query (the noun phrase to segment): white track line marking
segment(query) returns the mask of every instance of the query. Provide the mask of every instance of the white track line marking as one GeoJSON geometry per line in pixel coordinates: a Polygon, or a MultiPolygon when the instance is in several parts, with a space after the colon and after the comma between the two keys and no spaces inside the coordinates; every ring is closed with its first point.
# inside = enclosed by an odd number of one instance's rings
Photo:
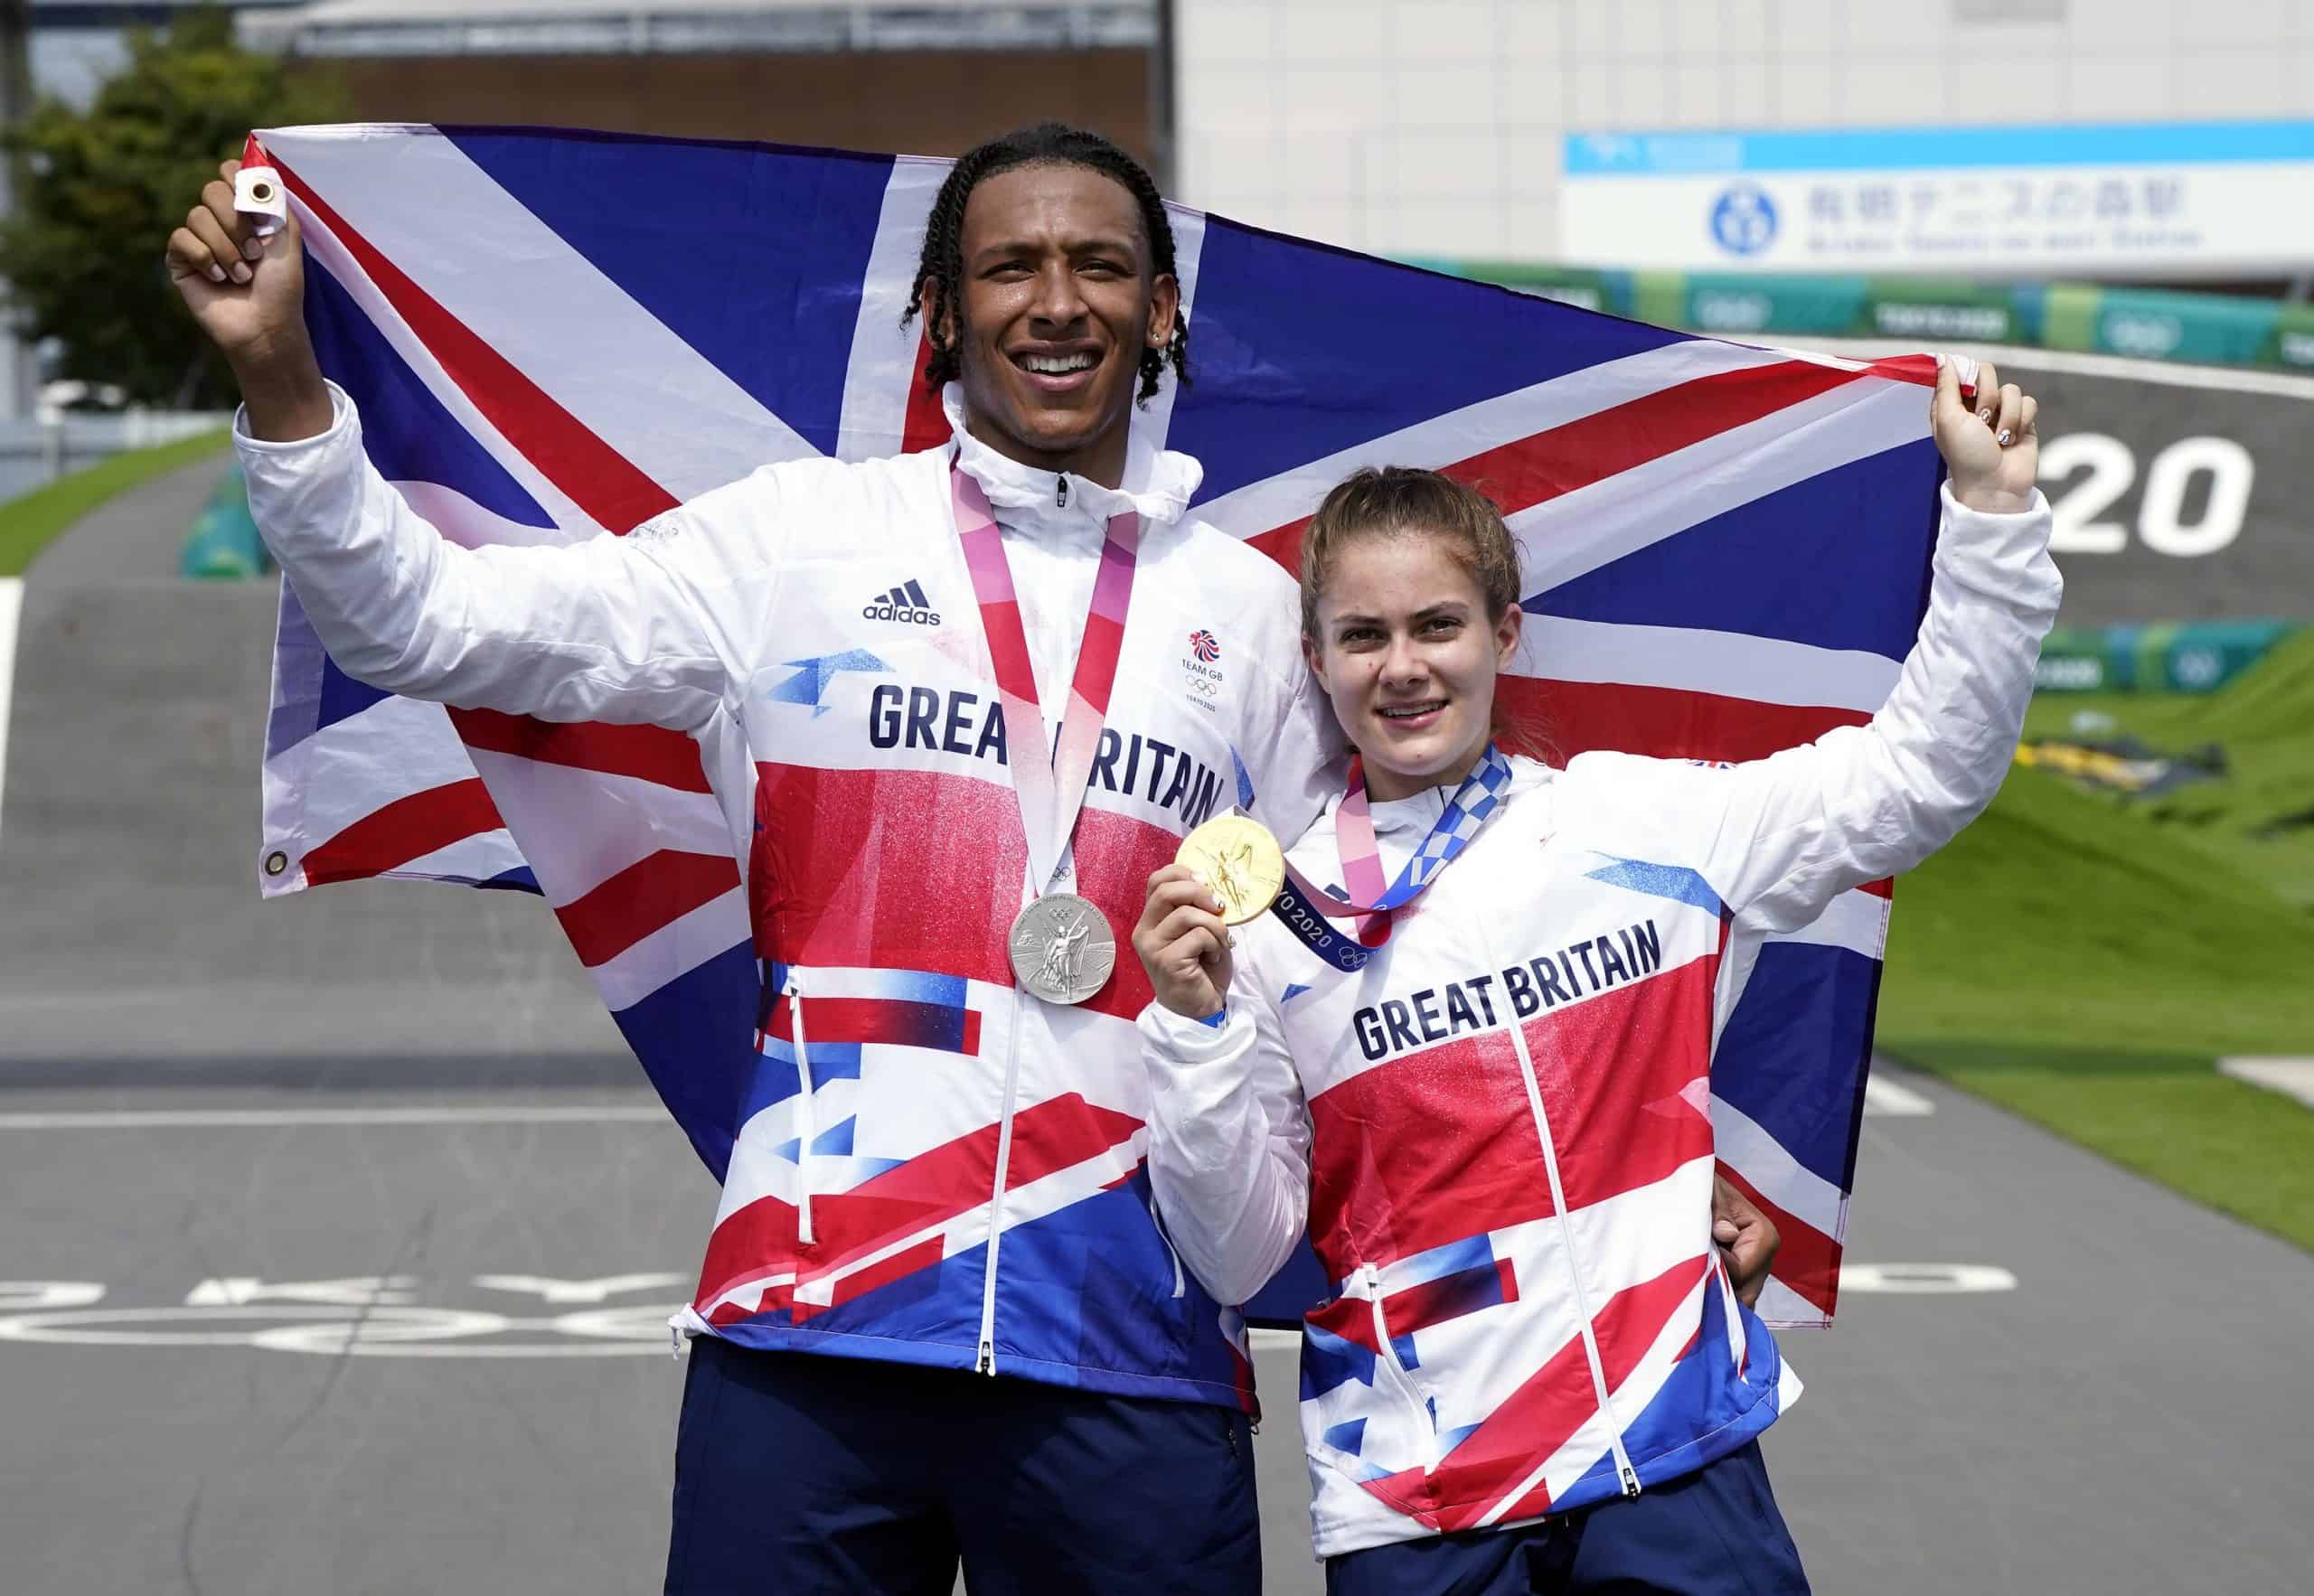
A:
{"type": "Polygon", "coordinates": [[[14,666],[23,590],[21,578],[0,577],[0,793],[4,793],[14,666]]]}
{"type": "Polygon", "coordinates": [[[1864,1113],[1872,1116],[1914,1117],[1933,1115],[1936,1112],[1934,1103],[1924,1094],[1893,1082],[1872,1076],[1867,1080],[1864,1113]]]}
{"type": "Polygon", "coordinates": [[[1928,1263],[1846,1263],[1840,1267],[1839,1284],[1842,1292],[1911,1295],[1924,1294],[1969,1294],[2008,1291],[2018,1288],[2018,1278],[2005,1267],[1989,1264],[1928,1263]]]}
{"type": "Polygon", "coordinates": [[[2222,1074],[2253,1085],[2290,1097],[2314,1110],[2314,1057],[2272,1057],[2244,1056],[2221,1058],[2216,1066],[2222,1074]]]}
{"type": "Polygon", "coordinates": [[[669,1123],[673,1121],[664,1107],[655,1104],[457,1106],[268,1110],[173,1110],[73,1111],[0,1113],[0,1131],[209,1129],[306,1127],[379,1127],[551,1123],[669,1123]]]}

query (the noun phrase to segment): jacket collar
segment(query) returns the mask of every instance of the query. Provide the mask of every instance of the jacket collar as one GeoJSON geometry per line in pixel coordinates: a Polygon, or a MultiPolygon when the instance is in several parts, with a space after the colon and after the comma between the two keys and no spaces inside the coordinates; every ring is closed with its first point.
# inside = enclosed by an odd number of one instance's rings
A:
{"type": "Polygon", "coordinates": [[[1459,786],[1458,783],[1430,788],[1399,800],[1369,802],[1369,813],[1378,839],[1403,839],[1403,845],[1409,850],[1425,837],[1459,786]]]}
{"type": "MultiPolygon", "coordinates": [[[[1410,852],[1425,837],[1462,784],[1458,781],[1429,788],[1401,800],[1369,802],[1369,814],[1378,840],[1388,840],[1410,852]]],[[[1549,767],[1522,755],[1508,756],[1513,777],[1505,796],[1519,793],[1550,781],[1553,774],[1549,767]]],[[[1339,799],[1328,806],[1330,815],[1338,808],[1339,799]]]]}
{"type": "Polygon", "coordinates": [[[1002,455],[965,431],[960,385],[951,382],[943,391],[943,406],[953,432],[961,467],[979,483],[993,509],[1028,513],[1003,517],[1009,522],[1021,518],[1035,522],[1087,520],[1101,523],[1120,513],[1133,511],[1150,522],[1169,523],[1180,520],[1201,479],[1202,468],[1194,458],[1178,452],[1156,449],[1137,434],[1131,440],[1121,487],[1112,490],[1069,473],[1066,505],[1060,504],[1060,474],[1038,470],[1002,455]]]}

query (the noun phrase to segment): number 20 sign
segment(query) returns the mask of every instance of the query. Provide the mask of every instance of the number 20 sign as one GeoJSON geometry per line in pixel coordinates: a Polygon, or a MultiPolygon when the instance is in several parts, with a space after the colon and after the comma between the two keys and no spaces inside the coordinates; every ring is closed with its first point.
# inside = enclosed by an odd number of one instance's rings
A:
{"type": "MultiPolygon", "coordinates": [[[[2182,437],[2156,453],[2145,470],[2135,528],[2138,541],[2155,552],[2178,558],[2199,558],[2218,552],[2234,543],[2243,529],[2255,476],[2255,464],[2248,448],[2232,439],[2214,435],[2182,437]]],[[[2139,478],[2138,459],[2130,445],[2106,433],[2077,432],[2051,438],[2043,445],[2038,474],[2051,493],[2055,524],[2051,546],[2055,554],[2113,554],[2125,550],[2131,530],[2124,521],[2108,516],[2139,478]]]]}

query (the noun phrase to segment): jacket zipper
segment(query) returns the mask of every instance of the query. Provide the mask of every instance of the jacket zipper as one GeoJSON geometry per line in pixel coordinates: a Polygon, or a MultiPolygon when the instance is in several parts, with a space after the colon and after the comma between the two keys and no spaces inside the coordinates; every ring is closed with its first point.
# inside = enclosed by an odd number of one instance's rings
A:
{"type": "Polygon", "coordinates": [[[989,1230],[981,1319],[975,1370],[990,1376],[996,1373],[993,1332],[1002,1210],[1006,1189],[1017,1088],[1023,995],[1016,984],[1008,1041],[1005,1079],[992,1195],[989,1213],[989,1230]]]}
{"type": "Polygon", "coordinates": [[[1066,474],[1059,474],[1057,479],[1057,508],[1066,508],[1068,493],[1068,478],[1066,474]]]}
{"type": "Polygon", "coordinates": [[[1173,1273],[1172,1296],[1176,1300],[1184,1297],[1186,1285],[1184,1271],[1177,1251],[1152,1201],[1149,1210],[1152,1224],[1171,1262],[1173,1273]]]}
{"type": "Polygon", "coordinates": [[[797,972],[791,965],[785,990],[789,1001],[800,1086],[799,1116],[797,1229],[799,1245],[815,1245],[811,1202],[813,1196],[808,1167],[816,1131],[814,1084],[810,1070],[801,983],[797,972]]]}
{"type": "MultiPolygon", "coordinates": [[[[1609,1422],[1611,1445],[1623,1497],[1639,1497],[1642,1488],[1624,1446],[1622,1426],[1612,1402],[1594,1332],[1592,1310],[1572,1227],[1566,1217],[1566,1207],[1553,1139],[1540,1096],[1538,1078],[1521,1024],[1515,1014],[1508,1029],[1519,1064],[1530,1110],[1541,1145],[1555,1215],[1566,1253],[1580,1319],[1580,1332],[1601,1413],[1609,1422]]],[[[1485,946],[1490,967],[1497,967],[1491,945],[1485,946]]]]}
{"type": "Polygon", "coordinates": [[[1382,1308],[1382,1295],[1378,1269],[1369,1263],[1359,1266],[1366,1289],[1378,1358],[1386,1364],[1401,1397],[1415,1418],[1419,1430],[1427,1435],[1425,1473],[1436,1467],[1440,1459],[1435,1417],[1419,1397],[1409,1374],[1400,1362],[1387,1331],[1382,1308]]]}

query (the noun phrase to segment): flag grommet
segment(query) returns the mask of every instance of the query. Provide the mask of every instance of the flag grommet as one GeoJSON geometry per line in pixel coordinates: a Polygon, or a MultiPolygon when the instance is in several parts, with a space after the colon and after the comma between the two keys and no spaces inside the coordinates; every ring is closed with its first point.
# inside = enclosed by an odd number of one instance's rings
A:
{"type": "Polygon", "coordinates": [[[287,869],[289,862],[287,853],[277,849],[268,853],[263,861],[263,870],[268,877],[278,877],[287,869]]]}

